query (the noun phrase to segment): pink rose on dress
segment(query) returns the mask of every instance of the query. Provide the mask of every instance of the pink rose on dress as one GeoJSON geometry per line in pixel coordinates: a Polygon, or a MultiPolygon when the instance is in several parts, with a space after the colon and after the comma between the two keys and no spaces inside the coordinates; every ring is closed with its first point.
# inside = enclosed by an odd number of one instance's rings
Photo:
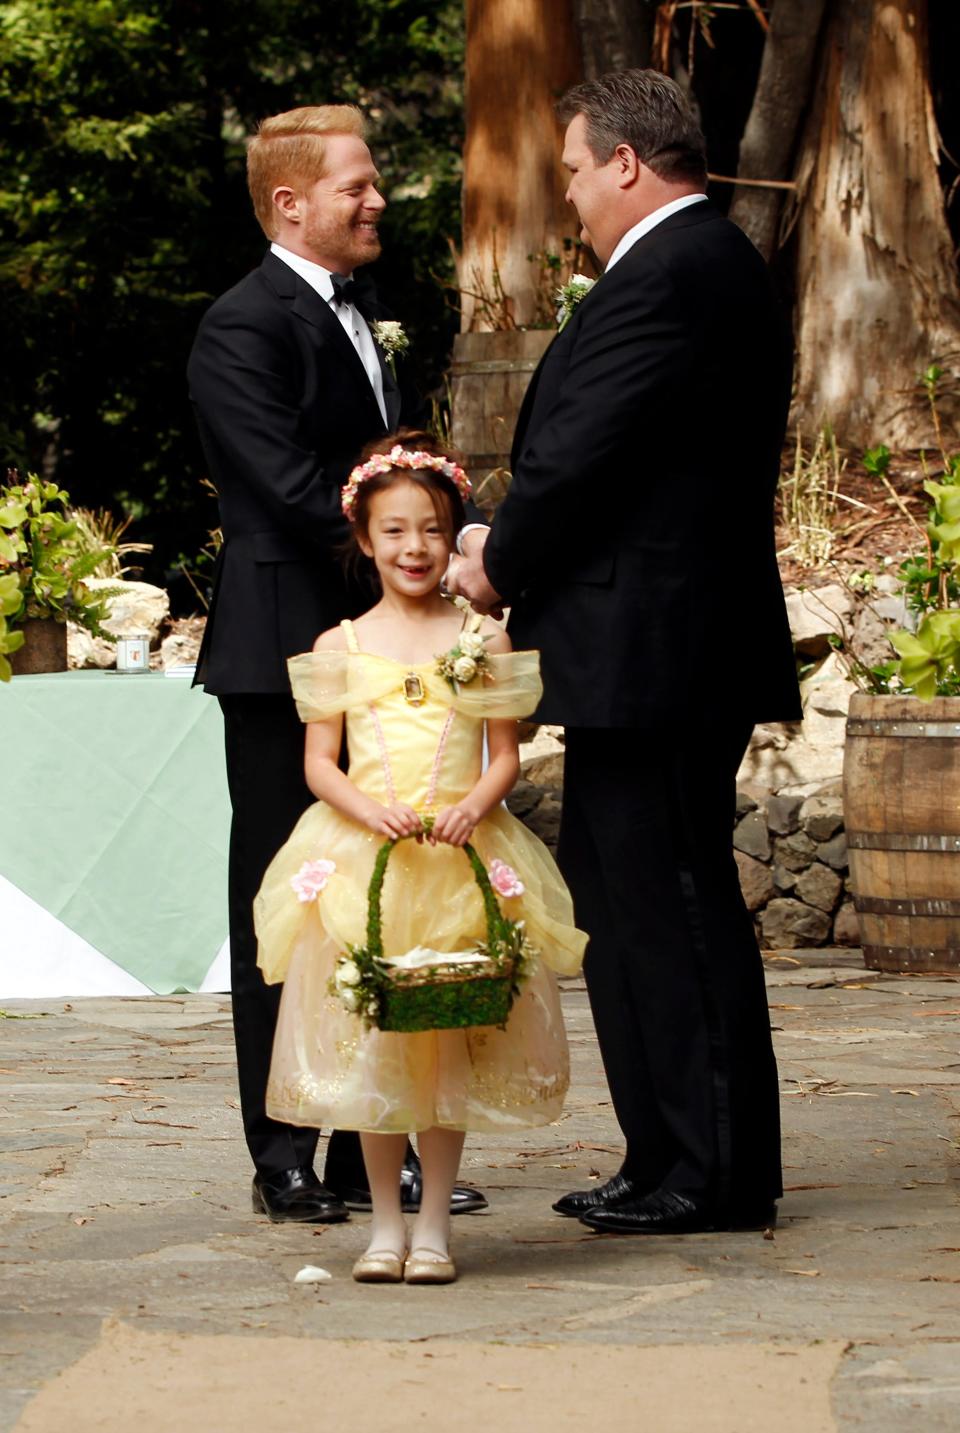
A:
{"type": "Polygon", "coordinates": [[[524,895],[525,887],[511,866],[499,859],[495,859],[490,863],[489,872],[491,883],[498,894],[504,897],[512,897],[524,895]]]}
{"type": "Polygon", "coordinates": [[[290,885],[301,903],[308,903],[315,900],[325,887],[331,874],[336,870],[334,861],[324,859],[304,862],[297,874],[291,878],[290,885]]]}

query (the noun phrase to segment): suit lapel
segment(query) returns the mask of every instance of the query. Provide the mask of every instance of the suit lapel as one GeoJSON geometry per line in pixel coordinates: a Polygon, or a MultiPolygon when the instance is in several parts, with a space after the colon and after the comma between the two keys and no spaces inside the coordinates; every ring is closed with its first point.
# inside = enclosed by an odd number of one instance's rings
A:
{"type": "Polygon", "coordinates": [[[396,431],[399,421],[402,399],[399,386],[384,353],[376,339],[373,328],[379,317],[377,303],[363,302],[360,308],[360,312],[370,329],[381,371],[388,432],[396,431]]]}
{"type": "MultiPolygon", "coordinates": [[[[281,297],[290,301],[292,310],[299,318],[315,329],[338,356],[347,372],[353,377],[365,399],[373,403],[379,415],[379,407],[364,365],[356,349],[328,303],[287,265],[269,251],[264,258],[262,267],[272,286],[281,297]]],[[[386,403],[388,419],[390,415],[390,405],[386,403]]],[[[377,345],[378,355],[383,366],[382,356],[377,345]]],[[[386,381],[384,385],[386,399],[386,381]]]]}

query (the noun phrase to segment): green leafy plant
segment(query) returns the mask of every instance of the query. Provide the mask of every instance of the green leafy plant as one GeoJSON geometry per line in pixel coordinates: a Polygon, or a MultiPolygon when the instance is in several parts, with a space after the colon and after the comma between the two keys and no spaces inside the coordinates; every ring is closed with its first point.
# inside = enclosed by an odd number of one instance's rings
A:
{"type": "Polygon", "coordinates": [[[71,621],[108,640],[114,640],[101,626],[107,614],[111,589],[89,590],[84,579],[95,573],[111,556],[111,546],[89,546],[79,532],[77,522],[68,515],[69,496],[54,483],[46,482],[31,474],[23,484],[13,481],[0,487],[0,610],[2,617],[0,679],[9,680],[10,670],[6,656],[23,645],[23,633],[9,630],[35,618],[71,621]]]}
{"type": "Polygon", "coordinates": [[[925,455],[922,462],[926,476],[923,486],[932,503],[925,526],[917,523],[891,484],[888,471],[892,454],[884,444],[866,451],[863,460],[865,468],[884,485],[924,539],[924,548],[901,562],[898,572],[904,604],[916,619],[916,629],[892,631],[889,638],[898,659],[868,667],[858,662],[843,639],[837,638],[835,646],[844,651],[851,674],[861,687],[874,693],[912,695],[926,701],[936,697],[960,695],[960,456],[947,453],[937,408],[937,389],[943,370],[932,364],[919,379],[928,395],[943,468],[937,478],[930,477],[925,455]]]}

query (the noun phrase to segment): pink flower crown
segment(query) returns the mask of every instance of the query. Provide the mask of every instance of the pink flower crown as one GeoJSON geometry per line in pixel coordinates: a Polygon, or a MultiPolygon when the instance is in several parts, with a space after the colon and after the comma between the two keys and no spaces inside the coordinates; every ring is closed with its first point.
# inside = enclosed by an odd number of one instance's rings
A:
{"type": "Polygon", "coordinates": [[[341,504],[343,513],[351,522],[355,521],[357,496],[362,484],[374,477],[382,475],[396,469],[419,470],[429,469],[443,474],[455,484],[462,498],[467,499],[472,491],[472,485],[464,470],[449,458],[430,454],[424,451],[406,449],[397,443],[387,454],[375,454],[367,461],[351,470],[347,483],[341,488],[341,504]]]}

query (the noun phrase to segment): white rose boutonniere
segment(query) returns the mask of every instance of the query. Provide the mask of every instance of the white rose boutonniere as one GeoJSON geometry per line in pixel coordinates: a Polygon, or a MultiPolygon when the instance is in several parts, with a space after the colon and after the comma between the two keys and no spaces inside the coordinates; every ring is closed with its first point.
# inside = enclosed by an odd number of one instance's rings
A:
{"type": "Polygon", "coordinates": [[[409,349],[410,341],[400,322],[393,320],[376,320],[370,326],[374,338],[383,353],[392,374],[396,378],[395,358],[409,349]]]}
{"type": "Polygon", "coordinates": [[[568,283],[557,289],[556,294],[558,305],[557,315],[558,329],[562,331],[577,306],[595,285],[596,280],[582,274],[574,274],[568,283]]]}

